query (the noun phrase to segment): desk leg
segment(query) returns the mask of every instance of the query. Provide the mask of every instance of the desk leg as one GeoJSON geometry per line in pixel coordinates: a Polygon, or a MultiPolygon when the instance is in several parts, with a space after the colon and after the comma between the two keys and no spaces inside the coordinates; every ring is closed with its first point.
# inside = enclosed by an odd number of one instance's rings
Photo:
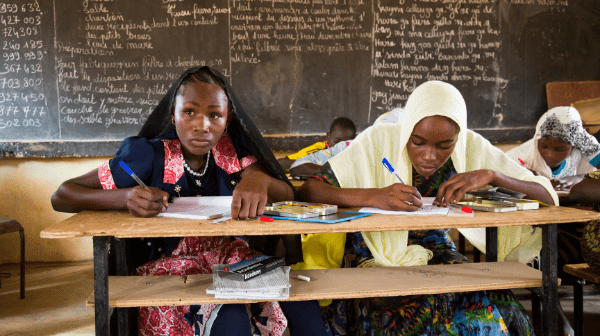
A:
{"type": "Polygon", "coordinates": [[[94,269],[94,297],[95,319],[95,333],[99,336],[109,336],[110,332],[109,316],[108,297],[108,237],[104,236],[93,236],[93,243],[94,269]]]}
{"type": "Polygon", "coordinates": [[[486,262],[498,262],[498,227],[486,227],[486,262]]]}
{"type": "Polygon", "coordinates": [[[541,309],[540,298],[538,294],[540,293],[540,288],[531,289],[532,312],[532,323],[535,331],[535,335],[542,335],[541,328],[542,323],[541,314],[541,309]]]}
{"type": "Polygon", "coordinates": [[[542,296],[543,330],[543,334],[549,336],[558,336],[558,300],[557,293],[558,289],[557,276],[557,248],[556,244],[557,240],[557,224],[542,225],[542,251],[541,255],[543,278],[542,296]]]}
{"type": "Polygon", "coordinates": [[[575,331],[575,336],[584,336],[584,325],[583,321],[584,317],[583,306],[583,285],[585,284],[585,280],[581,279],[576,279],[574,287],[574,309],[575,331]]]}
{"type": "MultiPolygon", "coordinates": [[[[137,324],[137,317],[139,308],[135,307],[133,308],[115,308],[115,312],[117,315],[117,327],[118,331],[117,335],[121,336],[138,335],[137,324]]],[[[112,242],[113,250],[115,254],[116,266],[116,275],[121,276],[126,276],[131,275],[129,271],[127,260],[127,252],[126,239],[122,238],[115,238],[112,242]]]]}
{"type": "Polygon", "coordinates": [[[20,230],[19,230],[21,246],[20,270],[20,299],[24,299],[25,297],[25,243],[24,230],[22,229],[20,230]]]}

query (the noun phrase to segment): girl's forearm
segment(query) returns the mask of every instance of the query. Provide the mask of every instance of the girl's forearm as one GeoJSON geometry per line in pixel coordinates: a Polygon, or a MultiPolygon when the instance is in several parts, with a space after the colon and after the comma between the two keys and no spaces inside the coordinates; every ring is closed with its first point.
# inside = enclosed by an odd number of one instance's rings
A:
{"type": "Polygon", "coordinates": [[[549,205],[554,205],[553,199],[549,192],[540,184],[535,182],[527,181],[523,181],[509,177],[500,173],[496,172],[491,184],[496,187],[501,187],[519,192],[525,194],[528,199],[532,199],[537,200],[549,205]]]}
{"type": "Polygon", "coordinates": [[[298,191],[300,199],[303,201],[317,203],[334,204],[345,207],[377,206],[372,204],[373,194],[373,189],[341,188],[333,186],[313,178],[309,178],[298,191]]]}
{"type": "Polygon", "coordinates": [[[127,209],[127,201],[130,188],[109,190],[88,188],[88,187],[74,183],[67,182],[62,184],[56,192],[52,195],[51,201],[53,208],[57,211],[73,213],[88,210],[118,210],[127,209]]]}
{"type": "Polygon", "coordinates": [[[587,178],[576,184],[571,188],[569,196],[569,201],[585,203],[591,204],[596,203],[600,203],[600,180],[596,179],[587,178]]]}
{"type": "Polygon", "coordinates": [[[267,194],[268,201],[272,203],[273,202],[285,201],[294,199],[294,193],[291,186],[287,183],[278,179],[272,177],[264,173],[261,173],[265,176],[263,178],[267,180],[269,184],[267,194]]]}

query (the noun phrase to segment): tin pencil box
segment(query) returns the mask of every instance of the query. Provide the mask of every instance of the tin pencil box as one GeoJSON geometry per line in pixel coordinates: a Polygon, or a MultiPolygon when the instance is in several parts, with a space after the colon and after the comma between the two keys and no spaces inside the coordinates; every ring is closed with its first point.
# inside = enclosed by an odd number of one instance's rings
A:
{"type": "Polygon", "coordinates": [[[518,207],[513,203],[509,202],[486,200],[478,200],[474,201],[465,201],[457,202],[457,204],[469,207],[474,210],[484,211],[489,212],[504,212],[517,211],[518,207]]]}
{"type": "Polygon", "coordinates": [[[308,218],[321,216],[335,214],[337,211],[337,206],[335,205],[289,201],[277,202],[265,207],[264,214],[284,217],[303,218],[308,218]]]}

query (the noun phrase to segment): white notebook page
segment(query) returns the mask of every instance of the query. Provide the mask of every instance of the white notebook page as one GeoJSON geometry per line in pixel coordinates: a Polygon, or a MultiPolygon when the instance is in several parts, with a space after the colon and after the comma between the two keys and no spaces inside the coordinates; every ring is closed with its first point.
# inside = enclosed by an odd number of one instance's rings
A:
{"type": "Polygon", "coordinates": [[[232,200],[232,196],[210,196],[206,197],[183,197],[175,198],[174,203],[169,203],[167,211],[158,214],[158,216],[194,219],[210,219],[219,218],[230,214],[232,200]]]}

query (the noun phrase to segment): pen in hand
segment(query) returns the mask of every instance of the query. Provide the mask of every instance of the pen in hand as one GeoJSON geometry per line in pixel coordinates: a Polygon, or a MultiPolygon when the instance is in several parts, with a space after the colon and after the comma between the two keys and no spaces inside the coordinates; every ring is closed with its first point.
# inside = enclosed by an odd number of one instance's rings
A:
{"type": "MultiPolygon", "coordinates": [[[[400,183],[405,184],[404,182],[396,172],[392,165],[391,165],[387,159],[388,158],[383,158],[382,162],[385,167],[397,178],[400,183]]],[[[420,194],[418,194],[418,198],[421,199],[421,198],[420,194]]],[[[418,193],[418,191],[416,192],[418,193]]]]}
{"type": "Polygon", "coordinates": [[[400,183],[405,184],[404,182],[395,171],[394,169],[387,159],[388,158],[384,158],[382,161],[383,165],[398,179],[400,183]]]}
{"type": "MultiPolygon", "coordinates": [[[[146,189],[149,189],[145,183],[122,161],[119,161],[120,166],[142,187],[146,189]]],[[[163,202],[157,201],[155,202],[165,207],[165,209],[168,209],[166,202],[163,199],[163,202]]]]}

